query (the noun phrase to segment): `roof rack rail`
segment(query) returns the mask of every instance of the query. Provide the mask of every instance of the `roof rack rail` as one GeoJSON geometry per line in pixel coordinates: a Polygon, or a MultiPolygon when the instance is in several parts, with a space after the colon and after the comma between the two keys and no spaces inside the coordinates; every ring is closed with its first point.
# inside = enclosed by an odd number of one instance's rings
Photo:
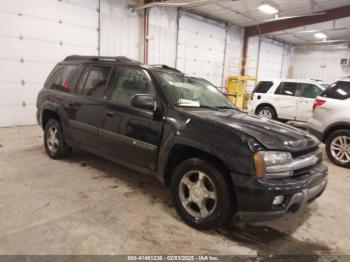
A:
{"type": "Polygon", "coordinates": [[[181,71],[177,69],[166,65],[161,64],[157,64],[155,65],[150,65],[150,67],[156,68],[160,68],[168,70],[175,71],[175,72],[183,74],[183,72],[181,72],[181,71]]]}
{"type": "Polygon", "coordinates": [[[122,56],[113,57],[105,56],[87,56],[73,55],[65,58],[64,61],[109,61],[121,63],[142,64],[141,63],[135,60],[127,58],[128,57],[122,56]]]}

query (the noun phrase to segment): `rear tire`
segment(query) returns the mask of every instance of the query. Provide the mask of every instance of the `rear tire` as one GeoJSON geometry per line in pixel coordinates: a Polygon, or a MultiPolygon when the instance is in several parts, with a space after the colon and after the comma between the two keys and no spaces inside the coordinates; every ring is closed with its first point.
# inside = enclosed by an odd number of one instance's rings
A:
{"type": "Polygon", "coordinates": [[[342,130],[333,131],[335,132],[331,133],[326,142],[326,152],[329,159],[336,165],[341,167],[350,168],[350,130],[344,129],[340,129],[342,130]]]}
{"type": "Polygon", "coordinates": [[[174,207],[181,218],[189,225],[194,228],[202,230],[214,229],[222,225],[231,218],[235,210],[232,194],[232,189],[225,180],[222,173],[212,165],[206,161],[197,158],[193,158],[181,162],[176,168],[172,176],[171,186],[171,190],[174,207]]]}
{"type": "Polygon", "coordinates": [[[71,148],[67,146],[64,140],[62,129],[59,122],[55,119],[50,119],[45,126],[44,133],[44,141],[45,149],[50,158],[57,159],[59,159],[67,157],[70,153],[71,152],[71,148]]]}
{"type": "Polygon", "coordinates": [[[256,115],[261,116],[259,117],[264,117],[275,120],[277,119],[277,115],[275,109],[270,106],[265,106],[258,108],[256,111],[256,115]]]}

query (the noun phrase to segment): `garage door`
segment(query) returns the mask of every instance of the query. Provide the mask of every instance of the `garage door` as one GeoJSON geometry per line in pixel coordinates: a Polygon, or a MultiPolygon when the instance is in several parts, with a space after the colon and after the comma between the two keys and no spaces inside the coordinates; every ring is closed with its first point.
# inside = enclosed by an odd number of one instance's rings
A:
{"type": "Polygon", "coordinates": [[[282,73],[284,50],[283,44],[270,40],[266,39],[262,39],[261,41],[259,58],[258,79],[265,78],[280,78],[282,73]]]}
{"type": "Polygon", "coordinates": [[[47,76],[56,63],[71,54],[94,55],[98,54],[98,0],[74,0],[68,1],[46,0],[9,0],[0,8],[0,39],[1,43],[0,54],[0,126],[25,125],[35,123],[35,104],[37,93],[41,88],[47,76]]]}
{"type": "Polygon", "coordinates": [[[226,36],[225,25],[194,15],[185,13],[181,15],[179,22],[178,44],[177,55],[177,68],[182,71],[190,75],[204,78],[219,86],[222,82],[224,57],[225,53],[225,46],[226,36]]]}

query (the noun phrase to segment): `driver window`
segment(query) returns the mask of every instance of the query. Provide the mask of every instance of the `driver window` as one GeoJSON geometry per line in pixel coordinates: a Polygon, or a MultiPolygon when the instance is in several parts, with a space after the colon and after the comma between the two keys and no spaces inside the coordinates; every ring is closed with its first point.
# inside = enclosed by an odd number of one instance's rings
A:
{"type": "Polygon", "coordinates": [[[147,94],[153,97],[155,96],[155,90],[152,84],[151,80],[145,71],[137,69],[131,68],[121,68],[118,74],[113,86],[113,90],[111,96],[111,101],[115,103],[129,106],[131,103],[131,99],[137,94],[147,94]]]}

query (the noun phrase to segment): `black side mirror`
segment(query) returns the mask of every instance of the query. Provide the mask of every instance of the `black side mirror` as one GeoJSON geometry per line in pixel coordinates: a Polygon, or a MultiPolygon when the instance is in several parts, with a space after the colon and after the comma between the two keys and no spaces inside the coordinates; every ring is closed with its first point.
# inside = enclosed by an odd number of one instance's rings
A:
{"type": "Polygon", "coordinates": [[[152,97],[149,95],[140,94],[134,96],[131,101],[131,105],[135,107],[151,111],[155,112],[157,109],[157,104],[153,97],[152,97]]]}

